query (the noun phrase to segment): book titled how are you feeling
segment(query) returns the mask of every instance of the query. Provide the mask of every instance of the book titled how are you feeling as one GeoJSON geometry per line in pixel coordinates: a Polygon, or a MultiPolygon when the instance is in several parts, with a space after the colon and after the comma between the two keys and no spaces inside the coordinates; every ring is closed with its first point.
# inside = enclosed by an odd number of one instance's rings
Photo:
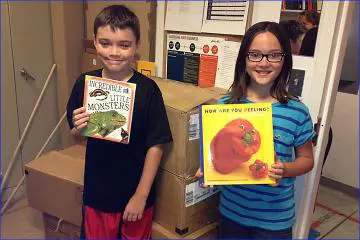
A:
{"type": "Polygon", "coordinates": [[[203,183],[207,185],[255,184],[275,184],[274,180],[268,177],[270,167],[274,162],[274,147],[271,103],[250,103],[248,104],[203,105],[199,107],[201,132],[200,143],[200,164],[203,175],[203,183]]]}
{"type": "Polygon", "coordinates": [[[81,130],[81,134],[84,136],[98,138],[127,144],[130,142],[131,130],[131,125],[133,113],[133,108],[136,88],[136,84],[114,80],[103,78],[86,75],[85,79],[84,98],[84,106],[90,117],[86,127],[81,130]]]}

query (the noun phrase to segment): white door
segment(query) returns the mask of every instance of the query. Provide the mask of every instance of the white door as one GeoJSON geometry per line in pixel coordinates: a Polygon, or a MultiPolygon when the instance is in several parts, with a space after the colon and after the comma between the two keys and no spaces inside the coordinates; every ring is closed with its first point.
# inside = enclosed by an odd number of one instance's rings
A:
{"type": "Polygon", "coordinates": [[[315,164],[313,170],[307,174],[300,207],[298,213],[297,221],[294,238],[307,238],[311,223],[321,172],[327,138],[334,109],[335,103],[347,41],[347,37],[351,24],[353,9],[356,7],[355,2],[334,1],[324,1],[321,19],[325,20],[327,25],[320,23],[317,43],[315,51],[314,65],[312,75],[313,80],[310,84],[308,94],[310,101],[310,109],[321,119],[318,140],[314,153],[315,164]]]}
{"type": "MultiPolygon", "coordinates": [[[[34,2],[1,1],[2,19],[2,68],[1,75],[2,81],[1,85],[2,107],[2,119],[1,123],[2,131],[2,175],[4,176],[10,160],[21,136],[52,66],[54,62],[52,40],[51,15],[50,2],[45,1],[34,2]],[[33,78],[26,78],[21,74],[21,70],[27,71],[33,78]]],[[[23,165],[33,159],[38,152],[58,121],[56,78],[55,73],[50,82],[27,134],[17,161],[9,175],[7,183],[7,188],[12,188],[17,184],[24,172],[23,165]]],[[[52,149],[59,146],[59,136],[55,136],[53,140],[48,145],[47,149],[52,149]]],[[[2,195],[6,198],[6,194],[2,195]]]]}

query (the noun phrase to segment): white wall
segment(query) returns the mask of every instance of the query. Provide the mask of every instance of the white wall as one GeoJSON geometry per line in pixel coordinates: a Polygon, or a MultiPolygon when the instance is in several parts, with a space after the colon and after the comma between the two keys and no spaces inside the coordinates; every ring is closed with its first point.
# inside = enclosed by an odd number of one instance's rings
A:
{"type": "Polygon", "coordinates": [[[252,17],[251,21],[251,25],[253,25],[256,23],[263,21],[270,21],[279,22],[280,18],[281,6],[281,1],[254,1],[252,17]]]}
{"type": "Polygon", "coordinates": [[[358,120],[358,107],[359,91],[357,95],[338,92],[337,95],[334,112],[331,125],[333,132],[333,139],[331,148],[323,170],[323,176],[356,188],[359,188],[358,155],[358,135],[359,131],[358,120]]]}

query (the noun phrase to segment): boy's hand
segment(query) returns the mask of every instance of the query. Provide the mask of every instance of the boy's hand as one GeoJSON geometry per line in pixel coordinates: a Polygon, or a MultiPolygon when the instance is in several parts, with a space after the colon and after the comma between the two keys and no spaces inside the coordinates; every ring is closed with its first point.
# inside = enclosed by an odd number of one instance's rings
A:
{"type": "Polygon", "coordinates": [[[199,167],[198,169],[194,177],[195,177],[196,180],[200,179],[203,175],[203,174],[200,169],[199,167]]]}
{"type": "Polygon", "coordinates": [[[285,168],[284,163],[282,163],[275,155],[275,162],[271,167],[269,170],[269,172],[268,176],[273,179],[274,179],[276,183],[275,186],[279,184],[280,180],[284,177],[285,172],[285,168]]]}
{"type": "Polygon", "coordinates": [[[147,197],[135,193],[129,201],[126,207],[123,215],[123,219],[126,221],[133,221],[133,222],[141,219],[142,217],[146,202],[147,197]]]}
{"type": "MultiPolygon", "coordinates": [[[[203,174],[200,169],[201,168],[199,168],[196,173],[194,177],[195,177],[196,180],[200,179],[203,175],[203,174]]],[[[200,187],[203,188],[209,188],[207,187],[213,188],[213,185],[210,185],[200,184],[200,187]]]]}
{"type": "Polygon", "coordinates": [[[76,130],[80,130],[85,127],[86,127],[87,123],[89,120],[89,113],[87,113],[85,107],[81,107],[81,108],[76,109],[73,111],[73,115],[72,119],[73,121],[74,127],[76,130]]]}

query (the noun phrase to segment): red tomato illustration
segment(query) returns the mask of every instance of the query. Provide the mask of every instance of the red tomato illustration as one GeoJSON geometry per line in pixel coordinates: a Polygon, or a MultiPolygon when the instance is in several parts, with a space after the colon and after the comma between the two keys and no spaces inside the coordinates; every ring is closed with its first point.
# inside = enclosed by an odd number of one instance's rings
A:
{"type": "Polygon", "coordinates": [[[263,178],[267,176],[268,174],[268,165],[265,163],[259,160],[256,160],[254,163],[249,166],[249,169],[251,173],[254,178],[263,178]]]}

